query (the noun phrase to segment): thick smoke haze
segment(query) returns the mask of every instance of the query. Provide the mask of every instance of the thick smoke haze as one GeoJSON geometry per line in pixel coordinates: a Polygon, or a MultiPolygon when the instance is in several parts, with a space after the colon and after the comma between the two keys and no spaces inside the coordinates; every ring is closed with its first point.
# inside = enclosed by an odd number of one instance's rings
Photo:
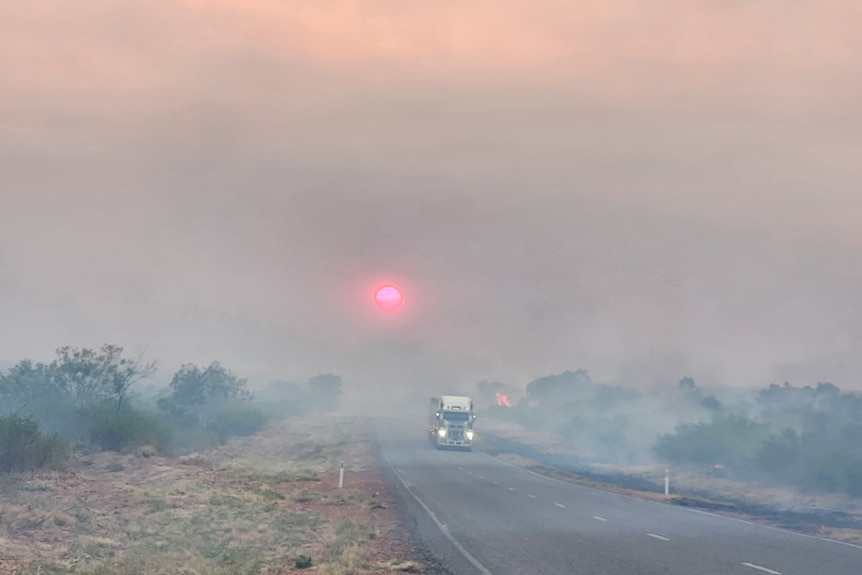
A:
{"type": "Polygon", "coordinates": [[[160,360],[163,380],[185,361],[205,365],[215,358],[253,383],[333,372],[362,389],[463,385],[486,379],[523,384],[541,375],[584,367],[599,381],[672,385],[687,374],[703,385],[759,386],[786,380],[802,385],[829,380],[844,389],[861,389],[862,241],[859,231],[862,167],[862,35],[862,9],[854,1],[742,2],[570,2],[240,1],[32,1],[0,4],[0,362],[51,358],[56,347],[118,344],[160,360]],[[405,289],[405,306],[399,314],[384,315],[372,307],[373,289],[392,280],[405,289]]]}

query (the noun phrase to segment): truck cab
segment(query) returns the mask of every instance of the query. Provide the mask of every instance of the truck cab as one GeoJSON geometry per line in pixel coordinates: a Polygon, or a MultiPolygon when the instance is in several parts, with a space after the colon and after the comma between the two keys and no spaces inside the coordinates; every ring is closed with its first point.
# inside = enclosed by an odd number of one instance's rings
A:
{"type": "Polygon", "coordinates": [[[473,407],[472,398],[465,396],[443,395],[438,398],[431,398],[429,406],[429,418],[428,437],[431,444],[438,449],[445,448],[451,448],[471,451],[474,437],[473,425],[476,417],[473,407]]]}

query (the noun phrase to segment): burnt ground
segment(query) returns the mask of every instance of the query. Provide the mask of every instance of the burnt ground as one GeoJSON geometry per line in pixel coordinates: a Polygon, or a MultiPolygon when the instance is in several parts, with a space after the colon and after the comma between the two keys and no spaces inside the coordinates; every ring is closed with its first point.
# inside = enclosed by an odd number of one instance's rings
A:
{"type": "Polygon", "coordinates": [[[423,571],[425,567],[403,528],[398,504],[376,463],[368,424],[363,419],[306,417],[276,423],[254,436],[231,440],[223,447],[178,458],[161,457],[143,449],[133,453],[75,454],[68,470],[6,477],[0,483],[0,573],[33,574],[180,574],[235,575],[314,573],[322,575],[374,574],[423,571]],[[297,559],[304,555],[311,558],[311,568],[297,569],[297,559]],[[338,468],[342,460],[345,466],[344,488],[338,489],[338,468]]]}

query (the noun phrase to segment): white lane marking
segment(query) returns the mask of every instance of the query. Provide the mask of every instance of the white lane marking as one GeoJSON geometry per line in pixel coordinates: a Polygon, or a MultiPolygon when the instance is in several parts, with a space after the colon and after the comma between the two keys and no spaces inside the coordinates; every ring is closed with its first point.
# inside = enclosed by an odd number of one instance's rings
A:
{"type": "Polygon", "coordinates": [[[507,487],[508,491],[515,491],[515,488],[513,488],[509,487],[508,489],[507,487]]]}
{"type": "Polygon", "coordinates": [[[483,478],[484,480],[484,476],[480,476],[482,475],[478,476],[478,479],[482,480],[483,478]]]}
{"type": "Polygon", "coordinates": [[[483,575],[494,575],[480,562],[450,534],[447,527],[439,520],[431,509],[422,501],[405,481],[398,471],[393,467],[386,451],[381,445],[381,451],[387,464],[391,469],[410,495],[416,500],[432,520],[441,532],[472,565],[483,575]]]}
{"type": "Polygon", "coordinates": [[[671,539],[652,533],[647,533],[648,536],[664,541],[668,541],[671,539]]]}
{"type": "Polygon", "coordinates": [[[605,518],[595,515],[591,518],[604,522],[605,522],[609,521],[605,518]]]}
{"type": "Polygon", "coordinates": [[[493,481],[491,482],[495,485],[499,485],[499,482],[495,481],[493,481]]]}
{"type": "Polygon", "coordinates": [[[746,566],[753,569],[761,571],[767,573],[771,575],[781,575],[781,572],[770,569],[751,563],[743,562],[742,565],[746,566]]]}
{"type": "MultiPolygon", "coordinates": [[[[496,464],[503,465],[531,475],[539,479],[577,489],[588,490],[640,502],[646,505],[660,505],[665,507],[672,506],[669,503],[649,500],[631,495],[623,495],[608,490],[553,478],[525,468],[514,463],[502,460],[486,453],[480,454],[496,464]]],[[[812,539],[862,550],[862,545],[789,530],[785,528],[748,521],[741,519],[717,514],[712,512],[686,507],[673,506],[680,511],[699,514],[722,520],[734,522],[750,526],[759,529],[767,529],[781,532],[786,535],[812,539]]]]}
{"type": "Polygon", "coordinates": [[[560,503],[554,503],[554,505],[561,508],[565,508],[565,505],[564,505],[560,503]]]}
{"type": "Polygon", "coordinates": [[[537,497],[533,494],[528,494],[528,497],[531,498],[535,498],[537,497]]]}
{"type": "Polygon", "coordinates": [[[468,470],[467,473],[468,474],[472,474],[473,472],[468,470]]]}

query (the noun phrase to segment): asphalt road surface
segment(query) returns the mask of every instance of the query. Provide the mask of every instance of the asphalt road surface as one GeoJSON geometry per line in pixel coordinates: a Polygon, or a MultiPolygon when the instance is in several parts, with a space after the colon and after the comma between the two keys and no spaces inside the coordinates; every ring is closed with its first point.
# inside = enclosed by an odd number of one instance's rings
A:
{"type": "Polygon", "coordinates": [[[444,569],[454,575],[583,575],[669,575],[763,575],[862,575],[862,547],[799,534],[658,502],[638,499],[547,478],[500,461],[479,452],[436,451],[427,443],[423,421],[377,420],[376,427],[381,459],[388,475],[403,500],[411,526],[444,569]]]}

